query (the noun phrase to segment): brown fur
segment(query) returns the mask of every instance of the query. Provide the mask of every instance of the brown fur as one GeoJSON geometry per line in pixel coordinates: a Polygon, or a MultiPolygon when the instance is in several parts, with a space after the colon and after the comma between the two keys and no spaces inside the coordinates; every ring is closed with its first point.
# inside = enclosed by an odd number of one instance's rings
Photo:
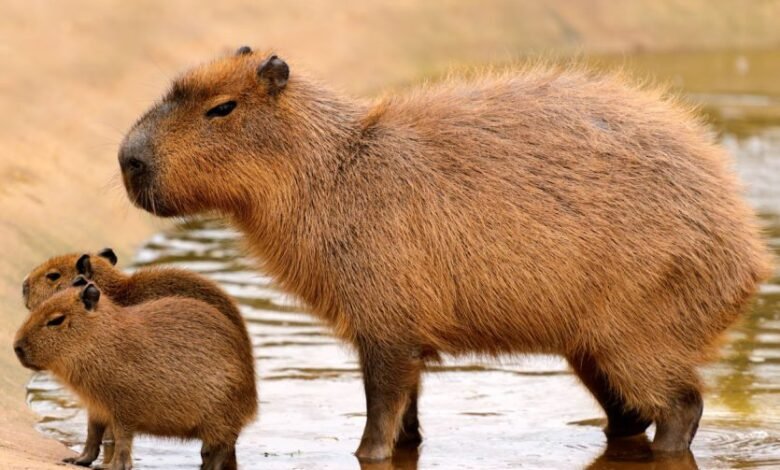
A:
{"type": "MultiPolygon", "coordinates": [[[[61,290],[69,287],[74,278],[81,275],[93,281],[117,305],[126,307],[157,299],[173,296],[185,297],[200,300],[213,306],[232,322],[240,336],[244,339],[236,352],[244,363],[248,364],[254,377],[254,363],[250,340],[242,317],[234,301],[213,281],[189,271],[180,269],[155,267],[140,268],[130,275],[126,274],[106,258],[97,254],[89,255],[89,273],[77,270],[77,261],[84,255],[73,253],[51,258],[34,269],[25,279],[23,288],[25,304],[29,309],[34,309],[50,297],[61,290]],[[54,273],[60,276],[52,281],[46,276],[54,273]]],[[[98,457],[101,441],[100,436],[94,433],[102,433],[101,424],[90,417],[88,428],[87,443],[83,451],[78,457],[65,459],[66,461],[83,465],[90,465],[98,457]]],[[[247,391],[250,396],[257,396],[255,381],[247,391]]],[[[104,457],[104,463],[112,460],[108,447],[104,457]]],[[[108,441],[113,440],[111,428],[105,433],[108,441]]]]}
{"type": "Polygon", "coordinates": [[[676,452],[688,447],[701,411],[700,382],[696,368],[711,357],[714,342],[738,317],[769,270],[767,252],[722,151],[691,112],[656,91],[629,86],[621,76],[537,67],[463,80],[457,78],[365,105],[337,94],[294,71],[282,91],[255,71],[267,53],[228,56],[190,71],[174,82],[171,92],[135,124],[119,151],[124,180],[132,202],[158,215],[169,216],[215,211],[228,215],[247,236],[252,249],[283,288],[301,297],[338,335],[358,348],[364,373],[369,418],[357,456],[368,459],[387,459],[406,422],[417,423],[412,411],[424,363],[438,354],[556,353],[566,357],[603,406],[610,419],[608,436],[642,432],[652,420],[657,423],[656,449],[676,452]],[[206,118],[206,110],[228,99],[238,103],[233,113],[221,118],[206,118]],[[143,172],[133,173],[126,163],[136,156],[144,160],[143,172]]]}
{"type": "Polygon", "coordinates": [[[234,446],[241,429],[254,418],[257,406],[253,368],[239,352],[245,347],[246,339],[231,322],[209,305],[197,300],[179,297],[168,297],[125,308],[119,306],[103,295],[93,307],[86,304],[85,295],[92,283],[85,288],[70,288],[56,294],[33,310],[16,336],[15,347],[24,365],[31,368],[49,370],[80,397],[95,423],[110,424],[115,433],[116,450],[111,469],[130,469],[132,437],[137,433],[184,438],[200,438],[211,453],[204,461],[204,468],[235,468],[234,446]],[[64,314],[64,319],[59,326],[48,326],[47,322],[64,314]]]}

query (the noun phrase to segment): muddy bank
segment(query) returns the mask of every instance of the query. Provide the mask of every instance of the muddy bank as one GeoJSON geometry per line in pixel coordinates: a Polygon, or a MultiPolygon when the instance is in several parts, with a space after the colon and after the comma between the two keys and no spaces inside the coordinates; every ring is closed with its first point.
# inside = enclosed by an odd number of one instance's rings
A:
{"type": "Polygon", "coordinates": [[[0,0],[0,56],[4,60],[0,86],[0,182],[0,241],[7,250],[0,266],[0,299],[4,308],[0,329],[0,458],[3,468],[45,468],[68,452],[59,443],[40,437],[33,427],[35,418],[25,405],[24,386],[30,375],[17,364],[10,347],[12,335],[25,313],[20,301],[20,281],[27,271],[45,257],[59,252],[113,246],[125,260],[145,237],[169,224],[154,220],[129,207],[116,177],[115,151],[125,129],[167,85],[171,76],[187,65],[241,44],[274,45],[313,73],[347,91],[368,95],[388,85],[411,82],[441,72],[453,64],[504,62],[528,52],[618,52],[731,48],[759,48],[780,44],[780,31],[770,22],[780,14],[780,2],[764,2],[748,12],[741,1],[647,1],[618,6],[609,1],[554,0],[548,3],[499,1],[488,6],[464,1],[434,2],[356,2],[333,12],[329,2],[233,2],[194,9],[185,1],[164,2],[21,2],[0,0]]]}

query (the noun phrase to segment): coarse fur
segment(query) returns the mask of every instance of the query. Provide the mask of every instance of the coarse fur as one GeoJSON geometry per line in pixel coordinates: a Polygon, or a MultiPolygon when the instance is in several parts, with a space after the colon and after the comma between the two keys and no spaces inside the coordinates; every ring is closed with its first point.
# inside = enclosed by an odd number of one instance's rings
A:
{"type": "Polygon", "coordinates": [[[172,437],[201,439],[206,450],[203,469],[236,468],[234,446],[241,429],[254,418],[257,406],[252,365],[239,354],[246,340],[229,320],[202,301],[180,297],[168,297],[129,307],[117,306],[90,282],[85,288],[69,288],[57,293],[34,309],[16,335],[15,348],[23,365],[36,370],[47,370],[74,391],[84,404],[95,424],[110,425],[115,434],[116,449],[111,468],[115,470],[130,468],[132,461],[130,453],[133,435],[138,433],[172,437]]]}
{"type": "MultiPolygon", "coordinates": [[[[76,276],[83,276],[93,282],[117,305],[126,307],[157,299],[174,296],[186,297],[203,301],[213,306],[233,324],[237,332],[244,340],[239,343],[236,352],[254,377],[254,360],[249,337],[245,323],[235,302],[214,282],[200,275],[183,269],[164,267],[141,267],[131,274],[125,273],[115,265],[117,260],[112,250],[106,249],[98,253],[86,254],[73,253],[52,257],[31,271],[24,281],[23,286],[24,301],[28,309],[34,309],[57,292],[69,287],[76,276]]],[[[80,465],[89,465],[98,457],[102,437],[91,434],[100,431],[100,423],[94,423],[91,416],[88,427],[87,444],[80,455],[65,460],[80,465]]],[[[257,396],[255,380],[247,383],[247,396],[257,396]]],[[[106,441],[113,440],[111,428],[106,431],[106,441]]],[[[104,462],[111,461],[111,452],[105,452],[104,462]]]]}
{"type": "Polygon", "coordinates": [[[163,217],[212,212],[224,213],[246,234],[250,247],[282,288],[297,295],[342,338],[357,347],[363,369],[367,401],[367,423],[357,456],[371,461],[390,457],[394,443],[420,442],[415,404],[424,363],[443,354],[555,353],[565,357],[608,414],[610,438],[643,432],[653,420],[657,426],[654,449],[674,453],[688,448],[701,415],[701,385],[696,368],[710,358],[718,338],[738,318],[769,271],[769,260],[752,211],[744,202],[724,152],[688,109],[656,90],[632,86],[622,76],[540,66],[445,81],[366,104],[341,96],[294,70],[272,68],[281,60],[257,51],[226,57],[190,70],[174,82],[170,92],[132,127],[120,149],[119,160],[129,197],[136,205],[163,217]],[[232,112],[214,115],[221,103],[231,103],[232,112]]]}

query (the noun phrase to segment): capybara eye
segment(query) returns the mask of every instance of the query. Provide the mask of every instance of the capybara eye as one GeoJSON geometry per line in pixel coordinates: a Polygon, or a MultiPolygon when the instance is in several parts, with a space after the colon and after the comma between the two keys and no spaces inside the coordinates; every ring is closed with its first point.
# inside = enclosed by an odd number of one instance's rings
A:
{"type": "Polygon", "coordinates": [[[214,107],[207,111],[206,116],[210,118],[217,117],[222,117],[226,116],[231,113],[237,104],[235,101],[228,101],[214,107]]]}
{"type": "Polygon", "coordinates": [[[62,275],[58,272],[51,272],[46,274],[46,278],[51,281],[55,281],[59,279],[61,276],[62,275]]]}
{"type": "Polygon", "coordinates": [[[59,326],[63,323],[65,319],[65,315],[60,314],[52,318],[48,321],[47,320],[46,326],[51,327],[59,326]]]}

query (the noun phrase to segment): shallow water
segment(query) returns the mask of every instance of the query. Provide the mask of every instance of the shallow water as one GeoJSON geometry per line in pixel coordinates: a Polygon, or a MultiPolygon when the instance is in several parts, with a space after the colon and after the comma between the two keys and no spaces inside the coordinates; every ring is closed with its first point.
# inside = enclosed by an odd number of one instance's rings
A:
{"type": "MultiPolygon", "coordinates": [[[[363,466],[367,469],[566,468],[728,468],[780,468],[780,277],[763,286],[755,306],[742,324],[731,332],[720,361],[702,371],[710,388],[705,397],[705,413],[691,454],[671,461],[651,461],[645,440],[639,439],[607,449],[601,429],[604,423],[600,410],[560,359],[553,357],[506,358],[501,361],[450,359],[425,377],[420,416],[426,438],[419,453],[400,455],[393,463],[363,466]]],[[[157,264],[175,265],[198,271],[221,283],[240,302],[255,347],[261,403],[259,420],[246,429],[239,440],[238,457],[243,468],[284,469],[338,469],[361,468],[352,453],[357,446],[364,420],[364,399],[355,354],[330,336],[327,330],[289,298],[272,287],[269,279],[256,271],[252,261],[242,256],[238,234],[211,221],[180,226],[152,238],[138,251],[134,266],[157,264]]],[[[716,123],[722,143],[732,152],[752,203],[762,212],[774,251],[780,255],[780,115],[777,96],[764,89],[718,90],[714,93],[693,86],[691,98],[701,103],[716,123]]],[[[42,418],[39,429],[79,450],[85,438],[86,417],[73,398],[46,374],[36,374],[29,384],[28,402],[42,418]]],[[[140,437],[134,451],[136,469],[198,468],[199,444],[140,437]]]]}

